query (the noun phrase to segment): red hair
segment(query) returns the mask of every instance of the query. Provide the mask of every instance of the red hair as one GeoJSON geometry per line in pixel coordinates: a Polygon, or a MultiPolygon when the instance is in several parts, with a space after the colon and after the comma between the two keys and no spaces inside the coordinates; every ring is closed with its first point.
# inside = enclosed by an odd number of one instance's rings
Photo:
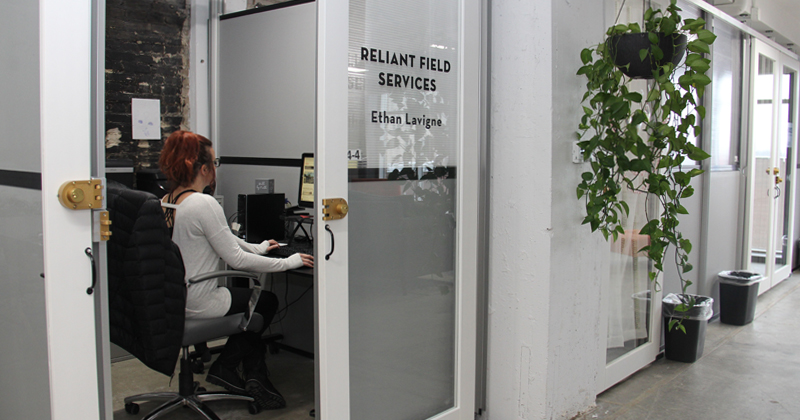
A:
{"type": "Polygon", "coordinates": [[[211,141],[205,137],[188,131],[179,130],[171,134],[164,143],[159,160],[159,168],[167,177],[170,182],[170,189],[173,190],[178,187],[190,185],[194,181],[203,165],[213,164],[210,150],[212,146],[211,141]]]}

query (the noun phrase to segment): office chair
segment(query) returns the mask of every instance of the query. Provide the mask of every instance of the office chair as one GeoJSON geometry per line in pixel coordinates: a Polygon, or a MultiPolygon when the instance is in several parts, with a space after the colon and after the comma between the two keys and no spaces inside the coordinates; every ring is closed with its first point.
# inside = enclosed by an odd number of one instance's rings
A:
{"type": "Polygon", "coordinates": [[[171,241],[158,198],[149,193],[130,189],[118,183],[108,182],[108,207],[112,233],[107,249],[110,329],[112,341],[139,359],[147,366],[168,376],[172,376],[180,353],[179,391],[146,393],[125,398],[125,411],[136,415],[139,410],[138,401],[165,401],[142,419],[147,420],[156,419],[181,406],[190,407],[207,419],[218,420],[218,416],[204,404],[208,401],[225,400],[239,400],[248,402],[249,413],[258,414],[259,408],[251,396],[229,392],[207,392],[193,380],[192,366],[189,357],[189,346],[238,333],[250,329],[261,329],[264,319],[253,311],[257,303],[261,288],[258,275],[239,271],[221,271],[205,274],[188,280],[189,285],[229,276],[250,278],[254,283],[253,292],[247,312],[212,319],[185,319],[186,284],[183,279],[185,272],[179,248],[171,241]]]}

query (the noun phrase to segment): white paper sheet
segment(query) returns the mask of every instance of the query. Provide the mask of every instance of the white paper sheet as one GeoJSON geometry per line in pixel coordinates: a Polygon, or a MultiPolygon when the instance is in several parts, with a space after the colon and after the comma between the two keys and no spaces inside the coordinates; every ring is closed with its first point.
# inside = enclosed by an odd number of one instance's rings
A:
{"type": "Polygon", "coordinates": [[[132,139],[161,139],[160,104],[160,100],[156,99],[146,99],[134,98],[132,101],[132,139]]]}

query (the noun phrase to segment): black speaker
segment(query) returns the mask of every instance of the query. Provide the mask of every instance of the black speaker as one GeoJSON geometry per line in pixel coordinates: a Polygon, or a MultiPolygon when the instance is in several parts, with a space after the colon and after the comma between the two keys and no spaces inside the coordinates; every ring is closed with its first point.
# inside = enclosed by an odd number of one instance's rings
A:
{"type": "Polygon", "coordinates": [[[254,243],[259,243],[265,240],[273,239],[278,240],[283,240],[285,236],[284,222],[282,219],[285,209],[285,198],[284,194],[253,194],[249,195],[241,194],[238,197],[238,220],[241,226],[240,231],[245,233],[243,237],[247,242],[254,243]]]}

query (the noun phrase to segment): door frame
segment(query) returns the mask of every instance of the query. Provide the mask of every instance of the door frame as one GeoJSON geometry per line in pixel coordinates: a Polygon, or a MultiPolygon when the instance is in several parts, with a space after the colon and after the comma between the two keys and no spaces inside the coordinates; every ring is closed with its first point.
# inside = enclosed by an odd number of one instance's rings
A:
{"type": "Polygon", "coordinates": [[[51,404],[51,419],[100,418],[100,391],[98,384],[97,342],[95,307],[96,295],[87,294],[87,289],[92,283],[92,266],[84,250],[93,247],[92,228],[92,212],[68,210],[58,202],[58,189],[67,180],[89,180],[92,176],[92,142],[93,104],[92,91],[93,0],[65,2],[58,0],[39,0],[40,92],[40,127],[42,182],[42,210],[46,316],[51,404]]]}
{"type": "MultiPolygon", "coordinates": [[[[753,271],[752,258],[752,230],[754,211],[755,183],[756,175],[755,160],[754,127],[755,107],[752,103],[755,97],[755,80],[758,76],[759,54],[774,60],[774,71],[770,157],[771,168],[781,151],[775,150],[780,126],[779,122],[781,101],[780,97],[783,69],[786,66],[793,68],[800,74],[800,63],[774,47],[758,39],[753,39],[751,43],[748,114],[747,150],[746,181],[746,216],[743,237],[743,266],[748,270],[753,271]]],[[[793,241],[789,240],[787,245],[788,263],[776,269],[775,264],[775,230],[777,221],[775,215],[774,189],[769,189],[768,194],[771,199],[769,212],[767,248],[765,258],[764,278],[759,289],[759,294],[764,293],[791,275],[791,258],[794,247],[793,241]]],[[[796,193],[786,188],[785,194],[789,194],[789,207],[791,215],[795,212],[796,193]]],[[[790,146],[796,157],[798,130],[794,130],[790,146]]],[[[796,180],[796,170],[792,170],[784,182],[793,185],[796,180]]],[[[788,221],[789,225],[784,228],[793,233],[794,218],[790,217],[788,221]]],[[[795,106],[794,113],[796,122],[798,117],[798,110],[795,106]]],[[[794,95],[796,100],[798,91],[796,83],[794,95]]]]}

